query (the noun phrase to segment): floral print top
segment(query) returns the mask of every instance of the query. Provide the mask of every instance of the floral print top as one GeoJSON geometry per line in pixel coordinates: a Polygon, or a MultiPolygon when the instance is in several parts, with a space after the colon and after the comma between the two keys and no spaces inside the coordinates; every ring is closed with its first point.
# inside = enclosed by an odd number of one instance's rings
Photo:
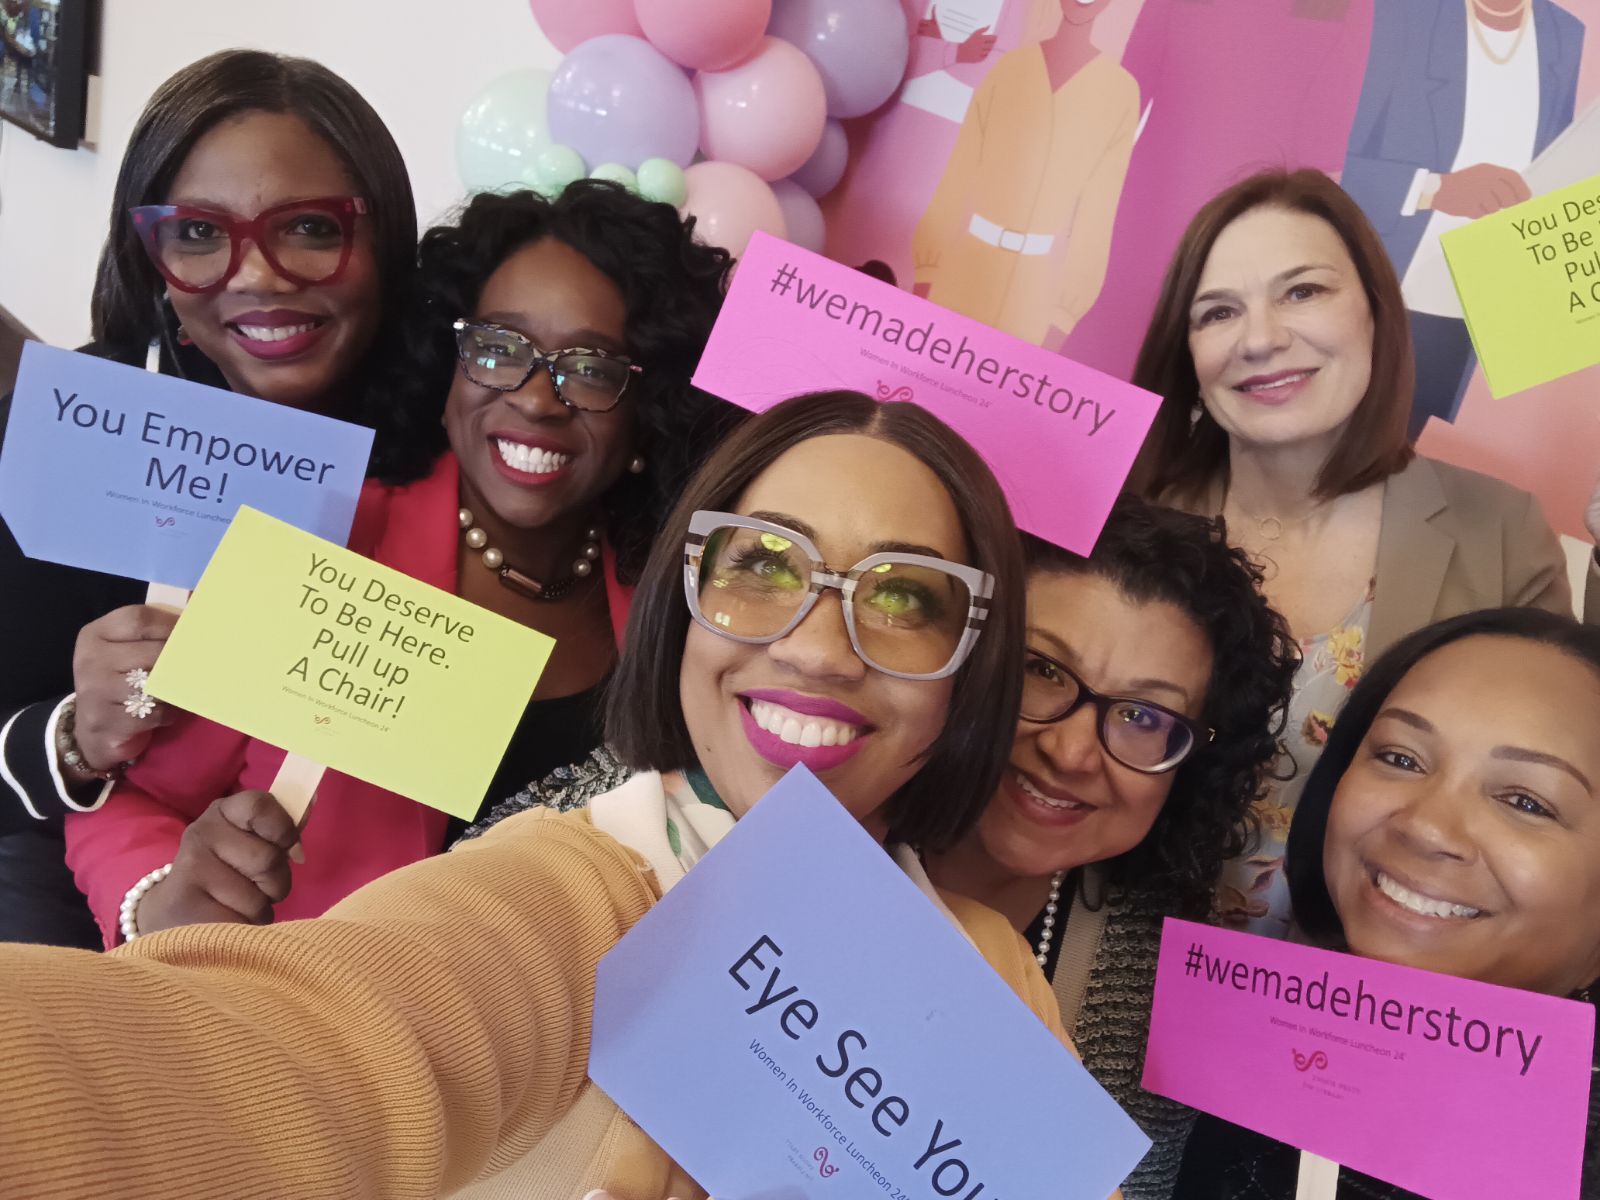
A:
{"type": "Polygon", "coordinates": [[[1365,595],[1347,617],[1326,634],[1300,641],[1302,660],[1296,676],[1278,762],[1274,779],[1256,805],[1260,823],[1260,845],[1252,852],[1225,865],[1218,889],[1218,915],[1224,925],[1267,936],[1284,937],[1291,931],[1292,915],[1289,892],[1283,868],[1287,834],[1299,797],[1347,695],[1364,673],[1365,645],[1376,590],[1370,581],[1365,595]]]}

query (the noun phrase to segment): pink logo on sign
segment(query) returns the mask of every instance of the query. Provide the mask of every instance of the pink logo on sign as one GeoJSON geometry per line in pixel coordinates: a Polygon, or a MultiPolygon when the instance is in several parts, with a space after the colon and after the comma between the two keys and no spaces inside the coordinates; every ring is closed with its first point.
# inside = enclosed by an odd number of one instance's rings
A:
{"type": "Polygon", "coordinates": [[[1164,923],[1142,1084],[1146,1089],[1424,1196],[1445,1200],[1502,1200],[1509,1196],[1577,1196],[1584,1158],[1595,1025],[1592,1005],[1169,918],[1164,923]],[[1336,1080],[1320,1073],[1337,1056],[1336,1080]]]}
{"type": "Polygon", "coordinates": [[[879,381],[876,386],[876,393],[879,400],[887,402],[893,402],[910,401],[914,399],[914,391],[908,386],[903,385],[895,386],[879,381]]]}
{"type": "Polygon", "coordinates": [[[818,1170],[821,1177],[828,1178],[837,1173],[840,1168],[835,1165],[829,1165],[828,1154],[826,1147],[818,1147],[812,1156],[819,1164],[818,1170]]]}

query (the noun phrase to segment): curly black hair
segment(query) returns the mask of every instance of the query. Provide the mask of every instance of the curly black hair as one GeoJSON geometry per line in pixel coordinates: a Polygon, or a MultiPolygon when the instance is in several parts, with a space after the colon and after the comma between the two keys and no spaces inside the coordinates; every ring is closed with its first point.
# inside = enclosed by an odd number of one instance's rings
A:
{"type": "Polygon", "coordinates": [[[694,239],[694,218],[681,218],[672,206],[645,200],[614,183],[581,179],[552,199],[531,191],[477,194],[463,207],[456,222],[433,226],[421,238],[416,296],[404,320],[406,353],[391,366],[387,395],[365,419],[378,430],[371,474],[390,485],[425,477],[448,444],[440,420],[458,361],[452,322],[473,312],[488,278],[513,252],[550,236],[582,254],[618,287],[626,303],[626,348],[646,369],[629,391],[646,465],[643,474],[625,474],[601,500],[622,581],[636,581],[657,528],[698,463],[742,418],[740,411],[692,387],[689,382],[720,308],[733,261],[727,252],[694,239]]]}
{"type": "Polygon", "coordinates": [[[1212,911],[1215,881],[1223,864],[1249,847],[1257,831],[1252,807],[1271,776],[1300,654],[1283,618],[1267,603],[1260,590],[1262,571],[1243,552],[1228,545],[1224,522],[1149,504],[1129,494],[1118,499],[1091,555],[1085,559],[1031,537],[1025,540],[1029,572],[1087,575],[1105,579],[1135,603],[1166,602],[1190,616],[1211,644],[1213,666],[1200,719],[1216,734],[1178,767],[1170,794],[1148,835],[1134,848],[1102,864],[1113,899],[1136,891],[1155,895],[1175,913],[1200,920],[1212,911]]]}

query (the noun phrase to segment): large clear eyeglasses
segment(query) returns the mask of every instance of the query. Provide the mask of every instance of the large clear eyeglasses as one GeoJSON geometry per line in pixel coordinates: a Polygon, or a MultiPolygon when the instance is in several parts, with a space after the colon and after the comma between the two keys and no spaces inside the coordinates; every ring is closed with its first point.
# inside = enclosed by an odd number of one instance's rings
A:
{"type": "Polygon", "coordinates": [[[541,366],[548,372],[558,399],[570,408],[591,412],[608,412],[620,402],[632,378],[644,370],[628,358],[602,349],[574,347],[541,352],[525,335],[497,324],[459,319],[453,323],[462,370],[471,382],[493,390],[507,392],[518,391],[541,366]]]}
{"type": "Polygon", "coordinates": [[[1095,691],[1067,666],[1048,655],[1030,648],[1025,663],[1021,713],[1024,720],[1042,724],[1062,722],[1087,703],[1097,709],[1097,733],[1102,746],[1117,762],[1143,774],[1160,774],[1177,768],[1198,746],[1210,741],[1215,731],[1175,711],[1139,698],[1108,696],[1095,691]]]}
{"type": "Polygon", "coordinates": [[[843,572],[827,567],[814,543],[801,532],[759,518],[702,510],[693,515],[685,548],[685,594],[694,619],[709,630],[738,642],[773,643],[797,628],[827,589],[839,591],[848,636],[857,655],[868,665],[885,674],[906,679],[938,679],[954,674],[971,652],[986,620],[994,587],[993,577],[978,569],[932,556],[897,552],[875,553],[843,572]]]}

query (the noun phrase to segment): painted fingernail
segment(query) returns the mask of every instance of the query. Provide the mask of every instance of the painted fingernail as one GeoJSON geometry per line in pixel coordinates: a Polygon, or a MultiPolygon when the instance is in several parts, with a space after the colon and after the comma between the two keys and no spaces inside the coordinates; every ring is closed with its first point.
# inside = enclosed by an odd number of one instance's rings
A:
{"type": "Polygon", "coordinates": [[[300,842],[296,842],[287,853],[288,858],[294,863],[303,865],[305,861],[303,850],[300,842]]]}

